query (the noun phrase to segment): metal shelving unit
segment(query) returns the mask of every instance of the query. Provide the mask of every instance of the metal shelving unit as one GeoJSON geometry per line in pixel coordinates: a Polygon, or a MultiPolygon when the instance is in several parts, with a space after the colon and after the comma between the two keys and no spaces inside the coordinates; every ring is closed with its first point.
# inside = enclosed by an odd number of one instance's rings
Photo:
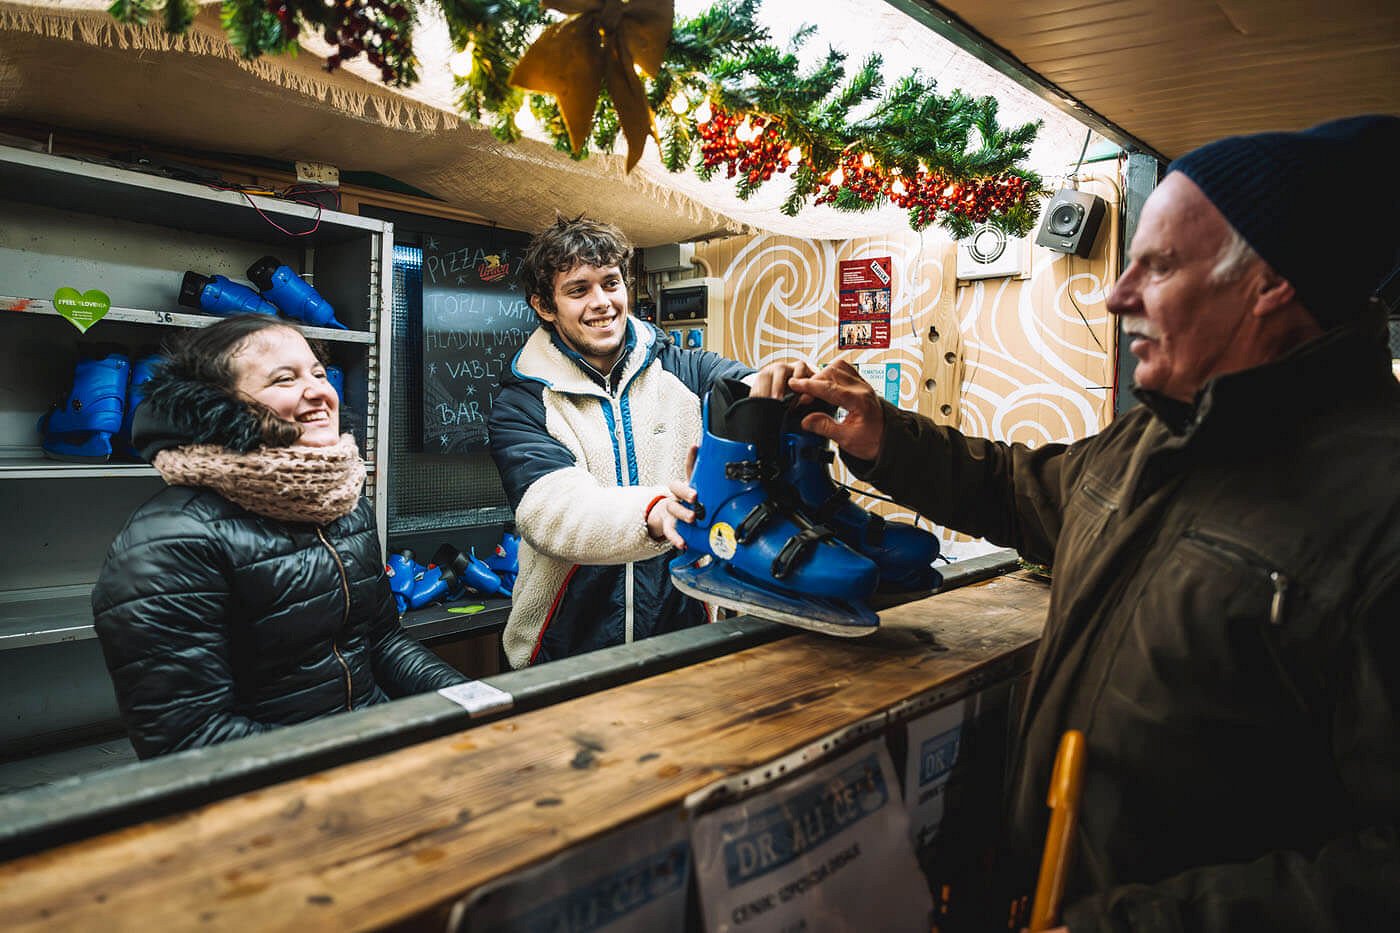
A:
{"type": "MultiPolygon", "coordinates": [[[[104,316],[103,321],[145,324],[182,328],[192,328],[208,326],[218,321],[219,317],[207,314],[150,310],[146,309],[111,307],[104,316]]],[[[0,311],[5,311],[61,317],[52,300],[31,297],[5,296],[0,295],[0,311]]],[[[299,327],[308,338],[326,342],[338,342],[362,344],[372,344],[376,342],[376,335],[368,332],[338,330],[333,328],[303,326],[299,327]]]]}
{"type": "MultiPolygon", "coordinates": [[[[106,463],[62,463],[47,459],[37,452],[25,449],[15,452],[0,449],[0,479],[53,479],[58,478],[75,479],[99,477],[155,477],[159,475],[154,468],[144,463],[114,461],[106,463]]],[[[377,472],[377,464],[366,461],[366,471],[372,478],[377,472]]]]}
{"type": "Polygon", "coordinates": [[[389,222],[137,172],[116,165],[0,146],[0,528],[5,532],[6,561],[0,561],[0,702],[18,713],[0,724],[0,747],[13,740],[26,745],[116,717],[108,679],[93,637],[89,595],[109,545],[133,510],[163,486],[153,467],[123,457],[89,465],[45,459],[35,422],[69,390],[74,365],[81,352],[114,349],[134,355],[153,350],[180,329],[208,326],[220,319],[179,306],[176,297],[185,270],[243,280],[249,264],[273,254],[314,283],[348,329],[302,327],[307,336],[320,342],[346,375],[345,400],[371,477],[366,490],[376,505],[382,544],[387,522],[388,411],[393,229],[389,222]],[[112,305],[103,318],[82,334],[56,311],[52,296],[61,287],[103,290],[112,305]]]}

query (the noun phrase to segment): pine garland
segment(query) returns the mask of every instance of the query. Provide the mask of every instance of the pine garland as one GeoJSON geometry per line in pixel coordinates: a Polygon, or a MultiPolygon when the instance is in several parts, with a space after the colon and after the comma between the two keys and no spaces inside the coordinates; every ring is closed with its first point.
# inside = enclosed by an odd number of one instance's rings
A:
{"type": "MultiPolygon", "coordinates": [[[[723,171],[744,199],[781,174],[790,186],[781,210],[792,217],[811,204],[828,204],[842,211],[865,211],[891,203],[906,209],[913,229],[937,224],[959,239],[971,235],[979,222],[1019,237],[1033,229],[1043,185],[1040,177],[1022,166],[1042,124],[1002,127],[995,98],[974,98],[957,89],[940,95],[934,81],[914,71],[886,88],[880,55],[870,55],[848,74],[845,53],[834,49],[806,70],[797,56],[814,29],[804,29],[780,49],[757,19],[759,0],[719,0],[702,14],[675,21],[659,72],[645,80],[646,100],[654,114],[662,163],[672,173],[692,167],[703,180],[723,171]]],[[[507,142],[521,138],[518,119],[526,107],[561,150],[581,159],[592,149],[612,151],[622,126],[605,88],[599,96],[590,139],[576,151],[570,143],[558,105],[551,97],[526,92],[509,84],[511,71],[543,27],[558,19],[535,0],[432,0],[442,9],[453,45],[458,109],[507,142]]],[[[362,53],[379,68],[386,84],[405,87],[418,79],[411,35],[417,0],[342,0],[328,7],[324,0],[223,0],[222,23],[233,44],[246,58],[295,51],[301,28],[317,29],[336,50],[326,63],[329,70],[362,53]]],[[[174,34],[188,30],[197,8],[191,0],[159,0],[164,27],[174,34]]],[[[114,0],[108,12],[122,22],[147,23],[158,0],[114,0]]]]}

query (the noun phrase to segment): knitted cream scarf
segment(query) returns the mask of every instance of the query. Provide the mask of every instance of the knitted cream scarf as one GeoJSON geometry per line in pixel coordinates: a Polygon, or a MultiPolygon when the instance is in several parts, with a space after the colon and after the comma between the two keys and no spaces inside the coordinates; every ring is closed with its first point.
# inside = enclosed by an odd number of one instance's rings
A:
{"type": "Polygon", "coordinates": [[[153,464],[169,485],[209,487],[231,501],[259,515],[284,521],[326,524],[351,512],[357,503],[367,473],[352,435],[344,434],[337,445],[326,447],[259,448],[245,453],[233,452],[219,445],[190,445],[167,449],[156,454],[153,464]]]}

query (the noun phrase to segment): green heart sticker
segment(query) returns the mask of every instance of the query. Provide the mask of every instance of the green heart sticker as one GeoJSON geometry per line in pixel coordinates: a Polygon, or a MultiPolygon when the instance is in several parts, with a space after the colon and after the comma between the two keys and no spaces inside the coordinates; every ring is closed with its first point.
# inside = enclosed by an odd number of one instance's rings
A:
{"type": "Polygon", "coordinates": [[[70,321],[79,331],[84,333],[107,314],[111,305],[109,297],[101,291],[94,289],[81,293],[71,287],[61,287],[54,293],[53,304],[58,313],[70,321]]]}

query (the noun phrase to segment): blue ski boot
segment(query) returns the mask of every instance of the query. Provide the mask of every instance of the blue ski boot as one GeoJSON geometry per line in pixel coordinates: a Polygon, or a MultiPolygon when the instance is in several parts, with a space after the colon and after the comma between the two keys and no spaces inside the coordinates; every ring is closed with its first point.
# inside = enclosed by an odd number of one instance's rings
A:
{"type": "Polygon", "coordinates": [[[508,589],[512,589],[520,566],[518,560],[520,536],[508,531],[503,533],[501,542],[495,546],[494,553],[485,557],[484,562],[501,580],[508,589]]]}
{"type": "Polygon", "coordinates": [[[901,522],[887,522],[882,516],[864,509],[852,502],[850,492],[832,480],[829,468],[835,457],[826,438],[800,428],[801,417],[813,411],[835,412],[834,406],[819,406],[790,411],[783,428],[781,443],[782,481],[795,491],[803,506],[813,517],[833,530],[841,541],[875,562],[881,573],[876,597],[883,604],[904,601],[926,595],[942,584],[942,576],[931,566],[939,554],[939,539],[926,530],[901,522]]]}
{"type": "Polygon", "coordinates": [[[292,269],[273,256],[265,256],[248,269],[248,278],[262,291],[262,297],[273,303],[284,316],[310,325],[342,329],[347,328],[334,318],[334,310],[330,303],[292,269]]]}
{"type": "Polygon", "coordinates": [[[453,593],[452,599],[462,598],[469,591],[484,595],[511,596],[511,588],[483,561],[475,556],[474,550],[465,555],[450,544],[442,544],[435,553],[432,563],[441,569],[442,578],[446,580],[453,593]]]}
{"type": "Polygon", "coordinates": [[[399,553],[389,555],[386,570],[396,605],[400,613],[410,610],[419,609],[436,602],[446,601],[451,583],[445,576],[443,570],[435,564],[424,566],[416,562],[412,551],[407,549],[399,553]]]}
{"type": "Polygon", "coordinates": [[[131,431],[135,410],[144,398],[144,385],[154,374],[156,366],[162,362],[163,358],[156,354],[149,354],[132,361],[123,418],[119,434],[121,451],[139,460],[140,454],[131,444],[131,431]]]}
{"type": "Polygon", "coordinates": [[[118,353],[111,353],[100,359],[80,359],[76,365],[72,388],[62,404],[39,419],[38,428],[43,435],[42,448],[44,455],[51,459],[76,462],[107,462],[112,454],[112,438],[121,428],[129,379],[130,363],[127,357],[118,353]]]}
{"type": "Polygon", "coordinates": [[[680,591],[699,599],[795,626],[847,637],[869,635],[878,629],[878,617],[865,603],[877,584],[878,570],[874,562],[849,548],[802,510],[780,481],[779,438],[786,406],[778,399],[748,398],[748,386],[736,380],[724,380],[706,395],[702,416],[704,430],[690,484],[697,492],[694,523],[679,523],[676,528],[688,547],[670,565],[672,581],[680,591]]]}
{"type": "Polygon", "coordinates": [[[340,367],[332,365],[326,365],[325,370],[327,380],[335,391],[339,402],[343,408],[344,405],[344,376],[343,371],[340,367]]]}
{"type": "Polygon", "coordinates": [[[181,289],[177,300],[180,305],[220,316],[228,316],[240,314],[258,314],[275,316],[278,308],[248,286],[232,281],[221,275],[206,276],[187,270],[182,280],[181,289]]]}
{"type": "Polygon", "coordinates": [[[418,566],[414,577],[413,588],[408,597],[408,609],[419,609],[434,603],[446,601],[451,587],[451,581],[445,577],[443,569],[434,564],[430,564],[426,567],[418,566]]]}
{"type": "Polygon", "coordinates": [[[409,598],[413,590],[417,568],[412,550],[405,550],[401,552],[390,554],[386,564],[386,573],[389,579],[390,587],[398,611],[403,614],[408,608],[409,598]]]}

